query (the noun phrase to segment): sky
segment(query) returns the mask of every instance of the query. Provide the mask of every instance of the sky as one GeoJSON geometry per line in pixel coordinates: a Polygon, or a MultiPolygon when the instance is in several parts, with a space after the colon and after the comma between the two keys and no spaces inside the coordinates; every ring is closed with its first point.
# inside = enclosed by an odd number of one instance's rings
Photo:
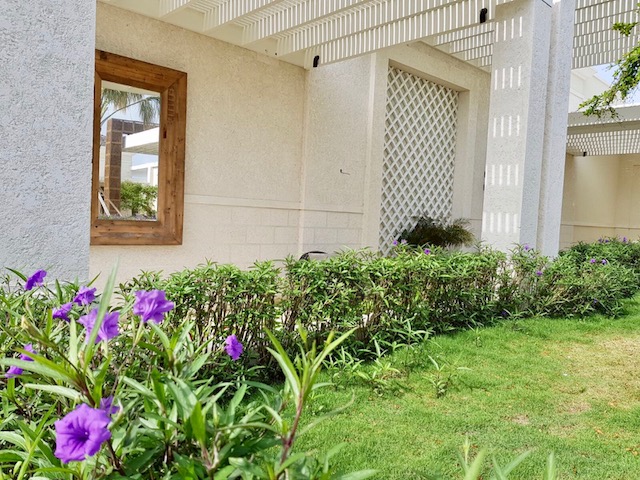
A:
{"type": "MultiPolygon", "coordinates": [[[[599,77],[610,85],[613,81],[613,73],[616,69],[609,67],[611,66],[607,64],[594,67],[596,70],[599,77]]],[[[632,96],[625,101],[625,104],[640,104],[640,91],[636,90],[632,95],[632,96]]]]}

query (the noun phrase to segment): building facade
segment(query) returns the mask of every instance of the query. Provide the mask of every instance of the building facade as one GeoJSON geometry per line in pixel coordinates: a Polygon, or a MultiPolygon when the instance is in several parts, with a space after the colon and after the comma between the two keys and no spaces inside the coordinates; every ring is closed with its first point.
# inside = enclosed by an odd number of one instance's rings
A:
{"type": "MultiPolygon", "coordinates": [[[[502,250],[524,242],[553,255],[560,247],[571,69],[613,61],[626,47],[620,42],[587,43],[610,29],[609,21],[633,11],[633,2],[513,0],[387,1],[313,0],[279,1],[143,0],[65,1],[63,7],[39,0],[25,4],[9,0],[1,30],[0,66],[9,73],[0,83],[0,97],[8,112],[0,121],[4,189],[0,192],[2,265],[23,269],[48,268],[58,276],[86,278],[109,270],[119,258],[121,278],[146,270],[172,271],[208,260],[247,266],[259,259],[276,259],[313,250],[368,247],[385,250],[400,230],[420,214],[468,218],[478,237],[502,250]],[[98,180],[91,179],[96,130],[94,126],[96,50],[187,74],[183,167],[168,179],[160,164],[159,189],[182,175],[181,239],[173,244],[146,244],[133,232],[125,242],[95,242],[92,202],[98,180]],[[602,14],[605,4],[616,5],[614,16],[602,14]],[[24,170],[38,171],[26,181],[24,170]]],[[[173,112],[170,88],[159,131],[173,112]]],[[[174,206],[160,199],[158,210],[169,212],[174,206]]],[[[129,85],[134,90],[145,82],[132,76],[129,85]]],[[[179,140],[164,149],[181,148],[179,140]]]]}

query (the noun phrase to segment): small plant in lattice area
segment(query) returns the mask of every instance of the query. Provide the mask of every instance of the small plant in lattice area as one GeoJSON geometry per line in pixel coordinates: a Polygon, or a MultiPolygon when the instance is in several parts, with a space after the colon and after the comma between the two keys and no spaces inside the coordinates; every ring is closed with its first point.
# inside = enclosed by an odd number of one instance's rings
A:
{"type": "Polygon", "coordinates": [[[419,246],[428,245],[432,246],[449,247],[467,246],[474,243],[475,238],[469,227],[469,220],[461,218],[453,220],[442,218],[434,218],[427,216],[423,216],[418,219],[416,223],[412,228],[403,230],[398,239],[402,244],[404,242],[410,245],[419,246]]]}

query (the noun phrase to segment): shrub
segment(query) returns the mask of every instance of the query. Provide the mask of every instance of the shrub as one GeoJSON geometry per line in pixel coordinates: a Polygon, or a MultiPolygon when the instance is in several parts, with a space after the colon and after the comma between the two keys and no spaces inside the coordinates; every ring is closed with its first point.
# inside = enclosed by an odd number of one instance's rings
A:
{"type": "Polygon", "coordinates": [[[405,242],[410,245],[417,246],[424,246],[429,245],[443,247],[470,245],[476,240],[469,228],[469,220],[460,218],[450,221],[443,219],[438,219],[422,215],[411,229],[405,229],[400,235],[398,239],[400,243],[405,242]]]}
{"type": "Polygon", "coordinates": [[[123,181],[121,184],[121,207],[131,211],[131,216],[135,216],[141,214],[148,218],[156,218],[156,211],[154,207],[154,202],[157,198],[158,194],[158,187],[130,181],[123,181]]]}
{"type": "Polygon", "coordinates": [[[606,259],[593,259],[578,261],[570,255],[564,255],[555,260],[545,271],[541,281],[540,289],[536,302],[538,306],[536,313],[552,316],[583,316],[597,312],[613,315],[619,314],[621,310],[621,299],[628,297],[637,290],[637,278],[632,270],[622,265],[609,263],[606,259]]]}
{"type": "Polygon", "coordinates": [[[581,242],[560,253],[560,256],[573,258],[575,262],[589,261],[594,258],[600,261],[604,259],[611,264],[625,266],[633,271],[638,281],[638,287],[640,287],[640,242],[630,242],[625,236],[621,239],[615,237],[613,238],[602,238],[596,242],[590,243],[581,242]]]}
{"type": "MultiPolygon", "coordinates": [[[[114,309],[110,304],[113,274],[97,306],[92,294],[74,295],[79,304],[66,313],[67,318],[55,319],[50,309],[43,315],[28,305],[55,303],[49,290],[42,285],[30,290],[4,290],[4,296],[22,300],[0,306],[8,322],[1,328],[19,346],[20,357],[1,358],[0,364],[11,367],[6,372],[6,387],[0,390],[3,415],[0,425],[0,477],[66,479],[207,479],[248,478],[274,480],[286,478],[349,479],[333,471],[328,456],[325,460],[294,450],[299,422],[317,379],[324,360],[351,332],[336,339],[329,333],[325,345],[317,349],[301,329],[299,354],[293,360],[269,331],[265,330],[271,353],[286,380],[283,390],[234,378],[232,382],[221,382],[209,374],[223,358],[237,359],[243,348],[232,334],[224,342],[201,336],[192,320],[175,321],[172,327],[163,316],[175,307],[161,291],[139,292],[114,309]],[[259,400],[250,401],[247,397],[250,388],[257,392],[259,400]],[[26,314],[16,316],[18,304],[26,314]]],[[[350,478],[367,478],[375,472],[365,471],[352,474],[350,478]]],[[[71,294],[61,301],[73,300],[71,294]]]]}
{"type": "Polygon", "coordinates": [[[220,370],[209,372],[224,379],[241,371],[250,375],[247,369],[257,366],[262,368],[275,367],[267,350],[269,342],[263,333],[265,328],[273,330],[279,313],[275,303],[279,282],[279,270],[270,262],[255,263],[254,268],[244,271],[233,265],[219,265],[210,263],[171,274],[168,278],[162,279],[158,273],[145,273],[121,285],[119,291],[127,299],[131,299],[135,290],[142,289],[160,289],[166,291],[168,297],[176,302],[176,310],[168,314],[168,328],[173,329],[177,328],[186,320],[193,321],[196,338],[206,338],[218,343],[231,334],[235,334],[244,345],[249,353],[241,362],[236,362],[231,366],[223,363],[220,370]]]}

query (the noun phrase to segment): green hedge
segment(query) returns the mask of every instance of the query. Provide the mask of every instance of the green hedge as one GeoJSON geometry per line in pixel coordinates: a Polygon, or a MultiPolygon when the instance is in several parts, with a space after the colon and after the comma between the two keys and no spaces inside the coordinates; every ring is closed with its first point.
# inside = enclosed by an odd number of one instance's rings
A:
{"type": "Polygon", "coordinates": [[[346,347],[360,353],[371,348],[374,339],[392,341],[408,327],[439,332],[492,322],[498,318],[530,316],[581,316],[599,312],[614,315],[620,312],[622,299],[636,293],[640,276],[640,248],[637,243],[611,241],[573,247],[553,261],[524,246],[520,246],[508,255],[488,249],[470,253],[439,251],[430,252],[401,245],[387,258],[366,250],[344,252],[323,261],[287,259],[281,269],[270,262],[258,263],[250,270],[241,270],[234,266],[209,264],[175,273],[163,280],[158,274],[145,273],[120,287],[125,298],[138,288],[157,288],[166,290],[168,298],[176,302],[176,309],[168,316],[176,326],[187,318],[195,320],[203,338],[222,339],[234,332],[251,353],[243,366],[263,365],[268,358],[263,330],[265,326],[275,331],[283,344],[291,349],[297,339],[296,326],[302,324],[313,338],[322,340],[332,331],[356,330],[346,347]]]}

